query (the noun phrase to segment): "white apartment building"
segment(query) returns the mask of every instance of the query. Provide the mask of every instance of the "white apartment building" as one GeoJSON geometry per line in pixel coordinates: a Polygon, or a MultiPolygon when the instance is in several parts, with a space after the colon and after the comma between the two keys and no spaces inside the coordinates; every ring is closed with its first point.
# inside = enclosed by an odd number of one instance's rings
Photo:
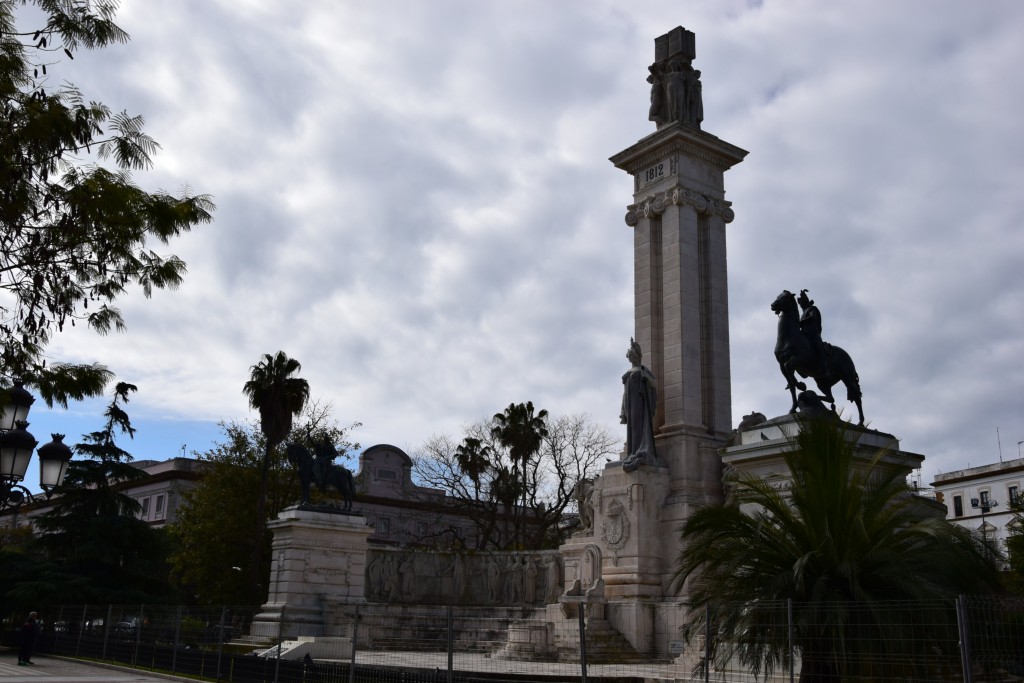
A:
{"type": "Polygon", "coordinates": [[[947,507],[947,519],[972,531],[985,539],[996,541],[1004,550],[1009,527],[1015,518],[1009,507],[1021,494],[1024,483],[1024,459],[1013,459],[992,464],[963,469],[937,475],[932,484],[936,494],[936,500],[947,507]]]}

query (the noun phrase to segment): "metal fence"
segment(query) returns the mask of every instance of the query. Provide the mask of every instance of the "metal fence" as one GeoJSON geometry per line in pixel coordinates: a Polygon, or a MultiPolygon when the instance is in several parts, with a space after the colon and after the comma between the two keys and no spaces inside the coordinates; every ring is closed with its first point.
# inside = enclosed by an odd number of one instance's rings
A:
{"type": "MultiPolygon", "coordinates": [[[[46,615],[38,651],[233,683],[391,681],[445,683],[516,681],[650,682],[655,681],[963,681],[967,683],[1024,681],[1024,602],[1009,598],[963,597],[919,603],[896,602],[836,607],[786,602],[760,602],[692,610],[682,603],[652,606],[650,625],[655,634],[646,653],[637,651],[604,620],[586,618],[582,611],[553,625],[550,611],[521,608],[470,608],[369,604],[326,607],[322,614],[277,612],[271,621],[256,608],[129,605],[66,605],[46,615]],[[512,647],[517,636],[521,645],[535,637],[535,648],[512,647]],[[303,635],[326,629],[330,637],[303,635]]],[[[17,635],[7,632],[8,643],[17,635]]]]}

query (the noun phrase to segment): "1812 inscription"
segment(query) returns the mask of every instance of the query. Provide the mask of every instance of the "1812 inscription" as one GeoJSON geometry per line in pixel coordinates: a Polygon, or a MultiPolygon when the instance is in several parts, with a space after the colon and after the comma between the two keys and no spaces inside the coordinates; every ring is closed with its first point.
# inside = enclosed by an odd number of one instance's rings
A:
{"type": "Polygon", "coordinates": [[[639,185],[641,188],[661,180],[671,173],[670,166],[667,159],[654,164],[646,169],[642,170],[638,175],[639,185]]]}

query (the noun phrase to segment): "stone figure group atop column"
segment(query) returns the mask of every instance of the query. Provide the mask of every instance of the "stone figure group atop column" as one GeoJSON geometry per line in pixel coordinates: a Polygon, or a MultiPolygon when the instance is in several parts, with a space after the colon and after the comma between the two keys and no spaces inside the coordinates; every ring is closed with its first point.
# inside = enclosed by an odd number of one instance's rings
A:
{"type": "Polygon", "coordinates": [[[656,122],[660,128],[664,124],[679,122],[699,129],[703,118],[702,87],[700,80],[700,71],[692,68],[692,61],[695,57],[694,33],[678,27],[655,40],[656,60],[649,68],[648,82],[652,85],[649,120],[656,122]]]}

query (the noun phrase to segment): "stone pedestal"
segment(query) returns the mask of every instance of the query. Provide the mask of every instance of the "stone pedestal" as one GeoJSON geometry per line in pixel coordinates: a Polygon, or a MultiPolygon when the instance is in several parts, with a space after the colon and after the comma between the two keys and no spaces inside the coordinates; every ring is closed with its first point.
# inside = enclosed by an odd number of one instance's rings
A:
{"type": "Polygon", "coordinates": [[[268,598],[253,622],[251,636],[258,638],[296,638],[300,636],[346,636],[335,615],[340,605],[363,602],[367,540],[373,531],[362,516],[315,512],[292,507],[284,510],[268,526],[274,533],[272,548],[273,556],[268,598]]]}
{"type": "MultiPolygon", "coordinates": [[[[722,451],[722,462],[726,467],[747,473],[783,486],[792,478],[784,460],[784,453],[792,448],[792,439],[799,433],[800,425],[796,415],[785,415],[771,419],[738,432],[730,441],[730,445],[722,451]]],[[[896,470],[907,476],[922,465],[925,456],[900,450],[899,440],[890,434],[848,423],[844,425],[847,439],[856,443],[855,456],[862,459],[865,468],[879,451],[883,452],[880,464],[883,469],[896,470]]]]}
{"type": "Polygon", "coordinates": [[[663,593],[663,576],[667,568],[663,555],[664,541],[661,526],[664,505],[670,490],[670,471],[663,467],[642,466],[633,472],[627,473],[614,464],[606,468],[596,483],[593,499],[594,507],[594,535],[602,550],[602,569],[600,575],[605,581],[605,594],[608,599],[661,597],[663,593]]]}

